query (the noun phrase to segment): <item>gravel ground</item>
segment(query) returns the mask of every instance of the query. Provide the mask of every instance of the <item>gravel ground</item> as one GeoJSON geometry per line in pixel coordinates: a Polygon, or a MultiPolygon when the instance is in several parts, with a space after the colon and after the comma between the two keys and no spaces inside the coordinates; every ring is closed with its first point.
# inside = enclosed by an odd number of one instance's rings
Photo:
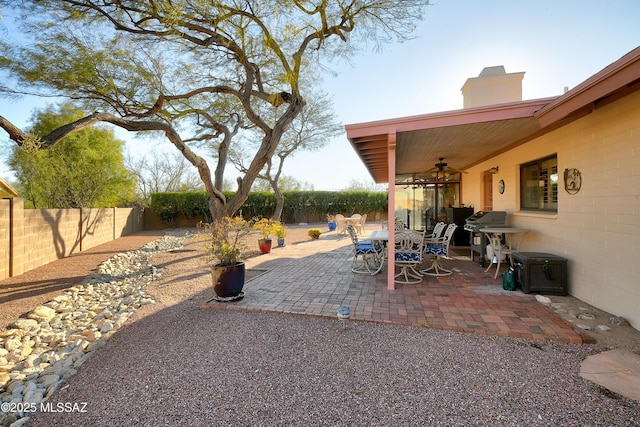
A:
{"type": "Polygon", "coordinates": [[[338,320],[272,313],[243,312],[200,307],[213,296],[208,273],[199,256],[199,244],[190,242],[180,251],[157,255],[153,263],[166,271],[148,290],[158,303],[142,307],[114,337],[79,369],[49,402],[55,408],[63,408],[61,412],[38,413],[29,420],[28,426],[113,426],[282,425],[383,425],[512,426],[640,426],[640,404],[617,395],[582,379],[578,374],[581,360],[598,351],[591,346],[540,342],[373,323],[348,322],[345,329],[338,320]]]}
{"type": "Polygon", "coordinates": [[[234,312],[225,310],[185,310],[176,306],[136,322],[121,332],[69,381],[69,386],[58,392],[52,402],[86,403],[86,413],[40,413],[32,421],[34,426],[109,425],[413,425],[516,426],[639,425],[639,404],[610,394],[578,377],[579,363],[586,355],[586,347],[545,344],[416,328],[351,322],[345,329],[336,321],[279,314],[234,312]]]}

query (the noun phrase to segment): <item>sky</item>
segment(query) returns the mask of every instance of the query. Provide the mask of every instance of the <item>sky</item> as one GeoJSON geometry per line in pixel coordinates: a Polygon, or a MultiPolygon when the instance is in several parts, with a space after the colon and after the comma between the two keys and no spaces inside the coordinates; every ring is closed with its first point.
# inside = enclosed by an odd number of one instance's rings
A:
{"type": "MultiPolygon", "coordinates": [[[[332,66],[338,76],[326,76],[320,86],[333,98],[337,119],[342,125],[461,109],[463,104],[461,89],[467,78],[477,77],[484,67],[503,65],[508,73],[525,72],[523,83],[523,100],[562,95],[566,87],[571,89],[619,58],[640,45],[640,1],[632,0],[433,0],[415,33],[415,38],[402,44],[386,45],[381,52],[364,51],[339,68],[332,66]]],[[[346,138],[346,133],[331,139],[323,149],[312,152],[300,152],[285,161],[284,174],[311,185],[316,190],[339,190],[347,188],[353,180],[373,186],[373,180],[346,138]]],[[[26,126],[34,108],[45,106],[50,102],[36,99],[23,99],[15,102],[0,99],[0,114],[19,126],[26,126]]],[[[144,145],[137,141],[140,151],[162,148],[168,151],[174,150],[168,142],[144,145]]],[[[10,143],[2,132],[0,136],[0,151],[7,151],[10,143]]],[[[0,163],[0,176],[7,177],[6,165],[0,163]]],[[[231,173],[227,177],[235,182],[235,174],[231,173]]]]}

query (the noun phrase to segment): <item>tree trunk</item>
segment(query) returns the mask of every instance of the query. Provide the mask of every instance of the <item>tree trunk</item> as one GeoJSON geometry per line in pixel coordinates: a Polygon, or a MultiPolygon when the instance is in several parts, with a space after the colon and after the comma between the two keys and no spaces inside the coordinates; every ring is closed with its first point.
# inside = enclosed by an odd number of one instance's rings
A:
{"type": "Polygon", "coordinates": [[[280,221],[281,219],[282,214],[284,205],[284,198],[282,192],[279,187],[276,185],[272,188],[274,188],[276,199],[276,206],[272,219],[275,220],[280,221]]]}

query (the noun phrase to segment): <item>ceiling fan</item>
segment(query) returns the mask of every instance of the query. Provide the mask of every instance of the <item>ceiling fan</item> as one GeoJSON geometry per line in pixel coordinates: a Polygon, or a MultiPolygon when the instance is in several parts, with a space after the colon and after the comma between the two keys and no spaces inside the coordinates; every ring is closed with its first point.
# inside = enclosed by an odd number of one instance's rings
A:
{"type": "Polygon", "coordinates": [[[441,177],[445,177],[451,174],[456,173],[469,173],[465,171],[451,167],[448,167],[448,164],[444,162],[444,157],[440,157],[439,162],[434,165],[434,167],[422,173],[424,175],[431,174],[436,176],[436,180],[441,177]]]}

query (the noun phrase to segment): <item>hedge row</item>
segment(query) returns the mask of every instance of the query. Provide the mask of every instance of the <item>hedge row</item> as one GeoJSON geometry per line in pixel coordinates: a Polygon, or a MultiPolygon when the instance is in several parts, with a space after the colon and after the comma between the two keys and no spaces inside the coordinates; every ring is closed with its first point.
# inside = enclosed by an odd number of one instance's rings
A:
{"type": "MultiPolygon", "coordinates": [[[[387,212],[387,192],[347,191],[341,192],[319,191],[284,191],[284,207],[281,219],[284,223],[321,222],[326,220],[326,215],[340,213],[346,216],[357,213],[387,212]]],[[[182,192],[178,193],[152,193],[151,198],[151,209],[163,220],[174,227],[179,216],[189,218],[202,218],[206,221],[211,218],[208,203],[209,197],[206,192],[182,192]]],[[[276,207],[276,201],[275,194],[267,192],[251,192],[238,214],[248,219],[255,217],[271,217],[276,207]]],[[[227,198],[233,197],[234,193],[230,192],[224,192],[227,198]]]]}

